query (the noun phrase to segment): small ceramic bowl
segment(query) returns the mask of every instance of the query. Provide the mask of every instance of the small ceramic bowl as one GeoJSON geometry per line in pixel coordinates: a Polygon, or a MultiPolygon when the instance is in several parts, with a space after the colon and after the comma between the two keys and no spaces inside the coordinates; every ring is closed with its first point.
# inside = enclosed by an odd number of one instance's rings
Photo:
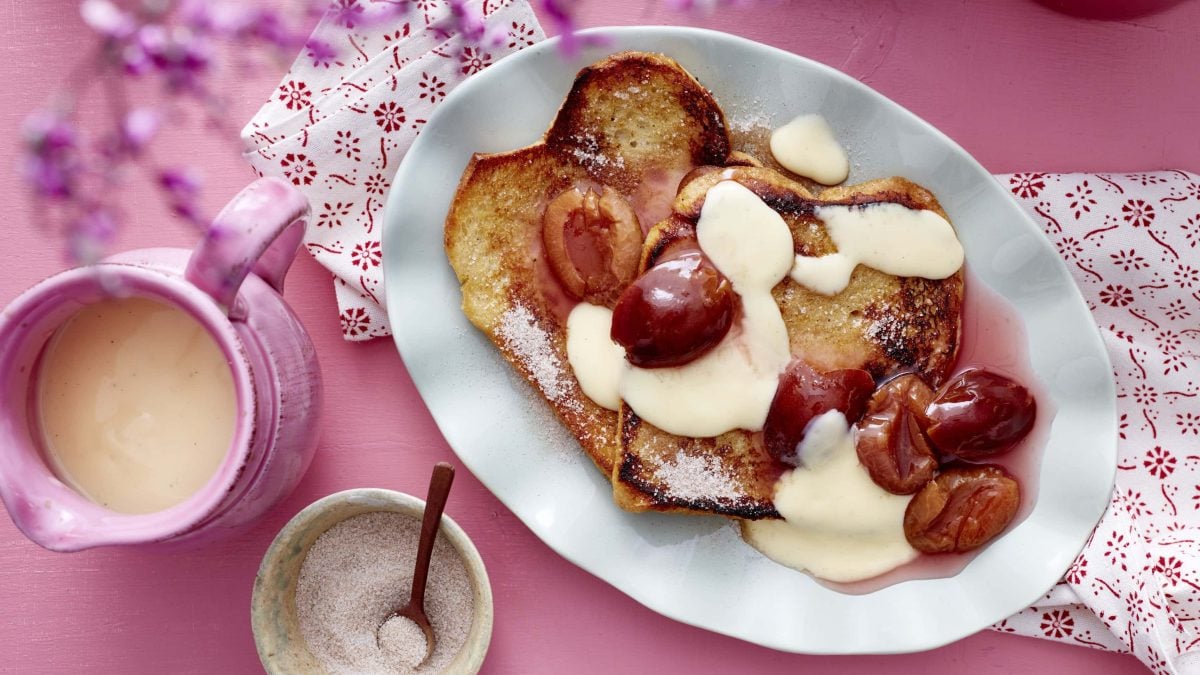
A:
{"type": "MultiPolygon", "coordinates": [[[[406,514],[418,520],[422,518],[425,502],[415,497],[391,490],[362,488],[335,493],[312,503],[290,520],[277,536],[265,554],[255,581],[252,599],[251,620],[258,652],[266,672],[271,675],[322,674],[327,672],[310,651],[300,632],[295,597],[301,566],[311,545],[327,530],[339,522],[364,513],[385,511],[406,514]]],[[[493,601],[488,575],[478,551],[463,530],[449,517],[444,514],[438,534],[451,544],[463,561],[472,583],[474,615],[465,644],[443,672],[478,673],[490,643],[493,621],[493,601]]]]}

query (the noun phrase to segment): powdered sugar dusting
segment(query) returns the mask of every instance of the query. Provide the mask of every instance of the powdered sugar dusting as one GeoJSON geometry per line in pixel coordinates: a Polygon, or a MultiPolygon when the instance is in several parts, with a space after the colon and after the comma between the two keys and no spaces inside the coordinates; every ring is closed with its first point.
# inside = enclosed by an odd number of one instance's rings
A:
{"type": "Polygon", "coordinates": [[[884,314],[875,319],[867,328],[865,332],[866,336],[871,340],[879,344],[892,344],[902,339],[903,335],[901,334],[902,322],[894,316],[890,314],[884,314]]]}
{"type": "Polygon", "coordinates": [[[537,323],[536,318],[528,308],[520,304],[516,304],[503,314],[498,329],[499,336],[504,343],[530,371],[538,387],[546,398],[554,402],[562,402],[569,393],[568,381],[559,357],[555,351],[548,335],[537,323]]]}
{"type": "Polygon", "coordinates": [[[627,100],[641,93],[642,89],[637,86],[631,86],[623,90],[617,90],[612,92],[612,95],[619,100],[627,100]]]}
{"type": "Polygon", "coordinates": [[[909,334],[913,329],[911,324],[890,313],[886,313],[876,317],[872,317],[872,322],[865,328],[864,336],[890,355],[901,354],[910,349],[909,345],[911,341],[909,334]]]}
{"type": "Polygon", "coordinates": [[[598,171],[609,168],[625,169],[624,159],[620,154],[610,157],[602,152],[599,141],[593,136],[589,134],[573,137],[575,145],[571,150],[572,155],[584,168],[594,171],[598,171]]]}
{"type": "Polygon", "coordinates": [[[770,130],[773,126],[771,115],[764,113],[762,103],[757,100],[748,105],[735,105],[726,109],[728,126],[731,131],[743,133],[747,133],[762,129],[770,130]]]}
{"type": "Polygon", "coordinates": [[[571,153],[579,162],[587,167],[595,169],[611,166],[618,168],[625,168],[623,157],[618,155],[613,159],[601,154],[589,152],[580,148],[574,148],[571,153]]]}
{"type": "Polygon", "coordinates": [[[709,499],[719,501],[735,501],[744,497],[736,481],[724,471],[720,464],[711,457],[701,457],[689,455],[681,451],[672,458],[659,464],[654,470],[658,483],[668,486],[668,497],[684,501],[693,501],[709,499]]]}

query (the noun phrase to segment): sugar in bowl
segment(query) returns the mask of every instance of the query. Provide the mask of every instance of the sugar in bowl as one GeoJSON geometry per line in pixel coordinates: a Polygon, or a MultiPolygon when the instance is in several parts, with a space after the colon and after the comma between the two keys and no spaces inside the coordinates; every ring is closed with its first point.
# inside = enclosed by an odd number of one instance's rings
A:
{"type": "Polygon", "coordinates": [[[315,452],[322,401],[321,375],[310,337],[280,295],[285,275],[298,250],[309,215],[307,199],[286,182],[266,177],[247,186],[219,213],[196,249],[144,249],[116,255],[92,266],[64,271],[28,289],[0,313],[0,495],[15,525],[33,541],[51,550],[71,551],[104,545],[207,541],[253,520],[293,490],[315,452]]]}

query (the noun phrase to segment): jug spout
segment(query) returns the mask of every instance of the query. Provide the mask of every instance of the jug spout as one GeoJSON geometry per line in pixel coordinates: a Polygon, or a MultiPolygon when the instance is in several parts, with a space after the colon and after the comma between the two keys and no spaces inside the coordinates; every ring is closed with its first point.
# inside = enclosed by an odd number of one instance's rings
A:
{"type": "Polygon", "coordinates": [[[6,462],[0,476],[0,494],[15,526],[30,539],[46,549],[59,552],[72,552],[100,546],[147,543],[176,536],[180,533],[171,531],[172,525],[180,522],[180,515],[173,510],[143,515],[120,514],[106,509],[83,497],[42,468],[30,467],[11,472],[14,463],[6,462]]]}
{"type": "Polygon", "coordinates": [[[15,525],[31,539],[51,550],[75,550],[89,545],[87,533],[80,530],[81,523],[69,505],[75,500],[86,501],[60,482],[49,470],[41,454],[35,434],[33,415],[29,409],[33,377],[42,348],[58,325],[78,307],[64,302],[61,294],[50,292],[23,296],[0,316],[0,394],[4,403],[0,411],[0,495],[15,525]]]}
{"type": "Polygon", "coordinates": [[[70,493],[64,502],[60,491],[49,485],[39,485],[36,477],[29,485],[15,485],[10,473],[6,472],[0,480],[0,491],[13,522],[27,537],[50,550],[68,552],[106,544],[96,536],[103,531],[88,527],[80,518],[78,507],[69,504],[76,495],[63,485],[60,489],[70,493]]]}

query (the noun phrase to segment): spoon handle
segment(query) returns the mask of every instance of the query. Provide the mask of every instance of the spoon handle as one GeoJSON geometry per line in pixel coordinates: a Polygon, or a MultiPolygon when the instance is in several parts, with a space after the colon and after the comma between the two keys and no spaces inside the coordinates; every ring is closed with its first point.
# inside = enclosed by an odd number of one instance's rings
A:
{"type": "Polygon", "coordinates": [[[450,488],[454,478],[454,467],[445,462],[440,462],[435,465],[431,478],[423,518],[409,604],[423,609],[427,578],[432,551],[450,488]]]}

